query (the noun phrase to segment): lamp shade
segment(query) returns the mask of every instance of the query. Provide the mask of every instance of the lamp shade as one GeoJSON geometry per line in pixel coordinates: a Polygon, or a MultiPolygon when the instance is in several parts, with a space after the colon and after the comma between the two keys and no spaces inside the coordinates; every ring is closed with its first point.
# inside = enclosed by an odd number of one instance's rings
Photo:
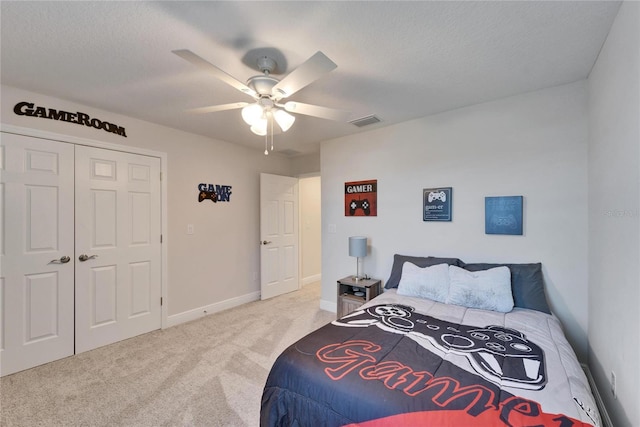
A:
{"type": "Polygon", "coordinates": [[[255,103],[247,106],[243,108],[241,114],[244,121],[249,125],[253,125],[263,117],[263,108],[259,104],[255,103]]]}
{"type": "Polygon", "coordinates": [[[292,126],[295,121],[295,117],[285,111],[280,109],[276,109],[273,113],[274,118],[284,133],[292,126]]]}
{"type": "Polygon", "coordinates": [[[362,236],[354,236],[349,238],[349,256],[356,257],[365,257],[367,253],[367,238],[362,236]]]}
{"type": "Polygon", "coordinates": [[[267,133],[267,129],[268,123],[266,118],[261,118],[263,119],[258,119],[250,128],[251,131],[256,134],[260,136],[265,136],[267,133]]]}

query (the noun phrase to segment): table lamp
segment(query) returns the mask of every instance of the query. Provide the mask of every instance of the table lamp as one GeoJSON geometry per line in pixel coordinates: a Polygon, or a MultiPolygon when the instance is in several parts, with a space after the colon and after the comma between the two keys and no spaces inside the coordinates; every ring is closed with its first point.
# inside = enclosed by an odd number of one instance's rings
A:
{"type": "Polygon", "coordinates": [[[362,236],[354,236],[349,238],[349,255],[356,258],[356,275],[353,279],[357,282],[364,277],[360,277],[359,266],[359,261],[361,257],[365,257],[367,253],[367,238],[362,236]]]}

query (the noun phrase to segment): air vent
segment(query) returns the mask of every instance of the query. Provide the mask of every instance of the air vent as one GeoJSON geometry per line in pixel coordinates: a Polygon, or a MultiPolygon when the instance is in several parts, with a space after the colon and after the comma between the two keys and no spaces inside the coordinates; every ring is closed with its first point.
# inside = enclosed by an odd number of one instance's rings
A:
{"type": "Polygon", "coordinates": [[[377,116],[373,115],[369,115],[364,117],[352,120],[349,122],[356,126],[361,127],[381,122],[381,121],[377,116]]]}

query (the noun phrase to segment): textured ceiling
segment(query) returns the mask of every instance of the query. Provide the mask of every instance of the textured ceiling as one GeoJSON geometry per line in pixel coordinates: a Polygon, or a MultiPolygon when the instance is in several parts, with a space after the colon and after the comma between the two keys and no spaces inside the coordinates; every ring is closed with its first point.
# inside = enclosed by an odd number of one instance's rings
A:
{"type": "Polygon", "coordinates": [[[262,149],[263,139],[251,133],[236,110],[199,115],[184,111],[189,108],[252,100],[170,52],[176,49],[189,49],[243,82],[257,73],[252,58],[267,51],[279,62],[276,77],[282,78],[320,49],[339,67],[290,98],[294,100],[349,111],[354,119],[375,113],[383,122],[360,129],[354,125],[299,115],[290,131],[276,136],[276,150],[293,150],[301,154],[316,151],[321,141],[477,103],[587,78],[619,8],[619,2],[576,1],[488,2],[185,2],[21,2],[1,1],[1,83],[222,140],[262,149]]]}

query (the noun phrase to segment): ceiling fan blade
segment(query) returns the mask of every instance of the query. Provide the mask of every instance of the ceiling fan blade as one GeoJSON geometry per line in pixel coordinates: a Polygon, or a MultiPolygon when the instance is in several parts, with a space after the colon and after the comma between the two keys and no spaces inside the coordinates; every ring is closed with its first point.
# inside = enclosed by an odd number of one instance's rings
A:
{"type": "Polygon", "coordinates": [[[212,75],[240,91],[255,98],[257,95],[254,91],[245,84],[241,82],[219,68],[187,49],[182,49],[178,50],[172,50],[173,53],[212,75]]]}
{"type": "Polygon", "coordinates": [[[246,102],[238,102],[236,103],[225,104],[203,107],[186,110],[189,111],[187,112],[200,114],[203,113],[210,113],[222,111],[242,108],[250,104],[246,102]]]}
{"type": "Polygon", "coordinates": [[[272,88],[272,94],[278,99],[286,98],[324,75],[337,67],[337,65],[321,52],[319,51],[290,73],[272,88]]]}
{"type": "Polygon", "coordinates": [[[291,101],[284,104],[284,109],[289,112],[312,116],[332,120],[345,122],[349,120],[351,113],[344,111],[308,104],[291,101]]]}

